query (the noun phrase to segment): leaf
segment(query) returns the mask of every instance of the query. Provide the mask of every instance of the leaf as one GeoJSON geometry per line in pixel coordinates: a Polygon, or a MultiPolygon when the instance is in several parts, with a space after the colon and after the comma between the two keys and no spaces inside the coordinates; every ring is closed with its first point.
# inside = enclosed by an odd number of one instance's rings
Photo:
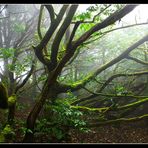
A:
{"type": "Polygon", "coordinates": [[[32,133],[34,132],[30,129],[27,129],[27,133],[32,133]]]}

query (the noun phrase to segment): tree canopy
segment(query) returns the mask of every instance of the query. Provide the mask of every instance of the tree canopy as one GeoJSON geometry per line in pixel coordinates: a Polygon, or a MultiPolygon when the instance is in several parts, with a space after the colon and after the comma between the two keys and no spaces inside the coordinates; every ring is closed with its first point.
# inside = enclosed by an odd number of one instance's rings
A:
{"type": "MultiPolygon", "coordinates": [[[[8,95],[5,100],[0,105],[8,101],[8,110],[5,128],[1,128],[4,132],[10,124],[10,132],[16,125],[16,119],[15,114],[19,109],[19,105],[23,105],[18,100],[29,98],[32,103],[23,128],[24,132],[22,142],[33,142],[35,135],[41,131],[50,135],[53,142],[56,139],[60,140],[69,137],[68,131],[72,128],[87,132],[89,128],[109,124],[139,120],[144,119],[148,117],[147,113],[142,111],[147,107],[148,96],[147,92],[148,86],[148,59],[147,55],[148,51],[147,43],[148,39],[147,22],[137,22],[137,20],[130,25],[121,21],[140,5],[127,4],[95,4],[91,5],[84,11],[77,11],[81,8],[81,4],[52,4],[38,5],[34,4],[24,5],[3,5],[0,6],[0,56],[1,68],[0,73],[1,85],[7,88],[0,90],[0,94],[5,91],[8,95]]],[[[7,139],[7,134],[1,134],[2,139],[7,139]]],[[[10,133],[14,136],[16,133],[10,133]]]]}

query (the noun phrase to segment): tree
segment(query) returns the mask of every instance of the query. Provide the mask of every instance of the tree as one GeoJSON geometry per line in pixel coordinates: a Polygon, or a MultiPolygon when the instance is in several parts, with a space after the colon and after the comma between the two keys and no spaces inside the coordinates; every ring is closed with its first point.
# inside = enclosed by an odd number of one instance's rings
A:
{"type": "MultiPolygon", "coordinates": [[[[120,5],[100,4],[91,6],[83,13],[77,13],[78,5],[41,5],[39,13],[36,5],[25,7],[22,6],[0,5],[0,22],[1,32],[0,30],[1,57],[4,67],[0,74],[1,79],[8,89],[9,100],[14,95],[20,95],[21,91],[25,91],[24,87],[30,79],[32,81],[32,85],[28,84],[29,89],[34,85],[41,91],[27,119],[27,129],[23,142],[33,142],[33,138],[37,119],[41,111],[46,105],[50,106],[47,108],[48,114],[46,117],[51,121],[49,126],[54,127],[56,122],[50,120],[56,120],[54,116],[59,118],[58,122],[64,122],[65,118],[61,120],[62,113],[66,110],[65,116],[72,114],[79,116],[81,113],[76,110],[84,112],[83,117],[88,121],[87,125],[83,123],[78,125],[83,128],[97,126],[125,121],[133,121],[147,118],[147,114],[141,116],[129,118],[125,118],[142,105],[148,102],[147,96],[139,95],[146,90],[147,78],[147,55],[146,57],[148,36],[144,31],[148,28],[140,29],[139,33],[135,27],[135,32],[132,36],[130,30],[127,30],[126,36],[122,36],[126,28],[144,25],[148,23],[138,23],[117,28],[114,25],[138,6],[136,5],[120,5]],[[59,97],[64,93],[67,98],[73,97],[75,99],[67,105],[58,103],[59,97]],[[61,112],[56,116],[54,110],[61,107],[61,112]],[[56,6],[61,9],[56,10],[56,6]],[[121,36],[121,40],[116,39],[121,36]],[[38,26],[35,32],[35,26],[38,26]],[[83,93],[83,97],[79,96],[83,93]],[[99,45],[97,40],[100,40],[99,45]]],[[[8,120],[10,124],[14,120],[15,106],[15,102],[9,106],[9,111],[8,120]]],[[[68,133],[70,128],[76,128],[69,125],[62,124],[65,133],[68,133]]],[[[35,88],[33,94],[37,96],[35,88]]],[[[147,93],[142,94],[147,95],[147,93]]]]}
{"type": "MultiPolygon", "coordinates": [[[[8,90],[8,93],[9,97],[18,95],[18,90],[20,90],[26,83],[29,79],[35,67],[33,59],[29,55],[29,53],[31,53],[30,49],[28,48],[28,44],[30,44],[34,34],[35,30],[34,26],[36,25],[37,17],[35,17],[37,12],[37,11],[32,12],[35,14],[30,15],[30,13],[28,13],[28,7],[20,5],[16,6],[7,5],[7,7],[5,7],[1,13],[0,26],[1,29],[0,34],[1,35],[0,39],[1,49],[0,47],[1,59],[1,63],[3,63],[1,70],[0,76],[1,80],[5,85],[8,90]],[[29,71],[24,75],[23,73],[26,71],[29,71]]],[[[8,121],[9,122],[13,121],[15,112],[16,100],[13,105],[9,106],[9,110],[8,121]]]]}
{"type": "MultiPolygon", "coordinates": [[[[56,99],[58,94],[68,91],[68,90],[75,91],[83,87],[98,75],[105,70],[115,64],[128,57],[129,53],[148,40],[148,35],[144,36],[143,38],[136,42],[128,48],[115,58],[101,66],[94,72],[86,77],[82,80],[72,84],[62,84],[57,81],[59,76],[61,75],[63,69],[66,65],[75,55],[77,50],[88,40],[97,32],[104,28],[108,27],[116,22],[133,10],[137,5],[127,5],[123,7],[111,14],[101,22],[97,23],[92,26],[76,39],[75,38],[77,30],[80,25],[85,23],[85,21],[81,20],[74,22],[72,22],[78,5],[63,5],[59,13],[55,17],[54,9],[52,5],[43,5],[48,10],[51,22],[50,26],[41,41],[37,46],[33,46],[36,55],[40,62],[45,65],[48,70],[48,76],[45,82],[40,95],[38,101],[33,108],[28,117],[27,122],[27,129],[33,132],[26,132],[25,139],[24,137],[24,142],[32,142],[33,138],[34,125],[40,111],[45,103],[46,99],[50,99],[53,104],[56,99]],[[64,46],[64,53],[60,59],[57,58],[59,54],[62,49],[60,45],[61,45],[63,37],[68,27],[71,23],[75,24],[72,30],[68,41],[64,46]],[[58,28],[53,40],[48,56],[45,56],[45,49],[47,45],[54,33],[57,28],[58,28]],[[64,16],[65,12],[69,7],[69,10],[65,18],[64,16]],[[62,23],[60,27],[60,22],[62,23]]],[[[144,100],[127,105],[117,108],[117,110],[123,109],[127,109],[129,107],[134,107],[143,103],[147,101],[147,99],[142,99],[144,100]]],[[[137,73],[128,75],[140,75],[147,74],[147,70],[146,72],[137,73]]],[[[108,108],[97,109],[100,110],[108,111],[113,109],[113,107],[108,108]]],[[[113,79],[111,77],[102,87],[99,92],[104,88],[108,82],[113,79]]],[[[85,107],[81,109],[88,110],[92,110],[85,107]]],[[[42,9],[40,11],[40,16],[41,18],[42,9]]],[[[120,74],[118,76],[124,76],[120,74]]],[[[99,95],[98,93],[93,95],[99,95]]],[[[117,76],[112,77],[114,78],[117,76]]],[[[81,107],[76,107],[79,108],[81,107]]]]}

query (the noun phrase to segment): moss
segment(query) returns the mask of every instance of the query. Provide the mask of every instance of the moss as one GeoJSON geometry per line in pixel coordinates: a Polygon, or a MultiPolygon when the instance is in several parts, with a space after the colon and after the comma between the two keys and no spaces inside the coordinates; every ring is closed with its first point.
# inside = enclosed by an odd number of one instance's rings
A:
{"type": "Polygon", "coordinates": [[[148,102],[148,98],[144,98],[146,99],[142,99],[138,101],[125,105],[117,108],[119,110],[130,108],[138,106],[144,104],[146,102],[148,102]]]}
{"type": "Polygon", "coordinates": [[[90,81],[90,80],[93,76],[93,74],[91,73],[89,74],[82,80],[80,80],[72,84],[71,86],[74,88],[80,85],[82,85],[82,86],[86,84],[86,83],[90,81]]]}
{"type": "Polygon", "coordinates": [[[79,109],[83,111],[89,111],[96,112],[100,112],[100,113],[105,111],[109,109],[109,107],[99,108],[91,108],[83,106],[71,106],[71,108],[79,109]]]}
{"type": "Polygon", "coordinates": [[[2,133],[5,135],[9,134],[12,130],[10,125],[8,123],[3,130],[2,133]]]}
{"type": "Polygon", "coordinates": [[[14,94],[12,95],[8,98],[8,105],[11,106],[15,104],[16,102],[16,95],[14,94]]]}
{"type": "Polygon", "coordinates": [[[12,139],[15,135],[14,131],[13,130],[9,124],[7,124],[1,133],[1,136],[2,140],[7,139],[12,139]]]}

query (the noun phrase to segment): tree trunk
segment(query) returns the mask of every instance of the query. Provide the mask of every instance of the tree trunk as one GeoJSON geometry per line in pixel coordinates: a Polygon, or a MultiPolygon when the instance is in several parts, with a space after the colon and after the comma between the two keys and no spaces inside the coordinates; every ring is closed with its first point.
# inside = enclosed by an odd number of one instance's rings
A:
{"type": "Polygon", "coordinates": [[[8,120],[8,122],[10,125],[13,124],[14,119],[15,115],[15,113],[16,103],[13,104],[13,105],[9,107],[8,120]]]}
{"type": "Polygon", "coordinates": [[[54,101],[52,97],[55,96],[56,92],[55,91],[56,87],[56,83],[52,84],[52,81],[49,85],[49,81],[47,80],[42,90],[42,92],[40,96],[39,101],[37,102],[32,110],[29,115],[27,121],[27,129],[31,130],[33,132],[29,133],[31,132],[26,132],[25,136],[23,140],[23,142],[28,143],[32,143],[33,141],[34,134],[34,130],[35,122],[42,108],[45,103],[46,99],[52,99],[50,100],[54,101]]]}

